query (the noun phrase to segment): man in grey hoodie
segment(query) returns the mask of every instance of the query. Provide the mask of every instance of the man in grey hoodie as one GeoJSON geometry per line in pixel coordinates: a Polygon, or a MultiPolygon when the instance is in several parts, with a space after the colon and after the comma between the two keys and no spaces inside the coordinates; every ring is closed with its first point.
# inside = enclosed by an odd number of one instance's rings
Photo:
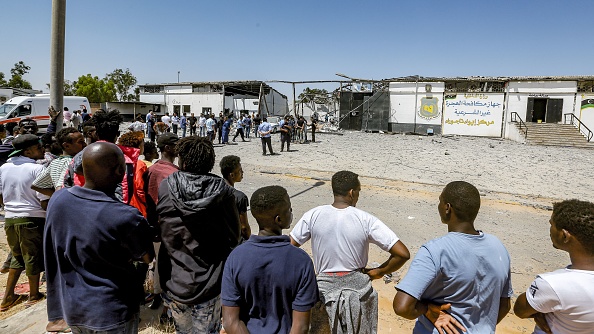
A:
{"type": "Polygon", "coordinates": [[[179,140],[176,146],[180,170],[170,175],[160,184],[157,210],[161,232],[162,243],[158,257],[158,264],[165,305],[169,307],[173,316],[177,333],[219,333],[221,325],[221,304],[220,299],[222,274],[225,261],[232,250],[238,245],[240,238],[240,219],[235,202],[234,189],[226,183],[223,178],[210,173],[215,164],[215,153],[212,143],[206,137],[190,136],[179,140]]]}

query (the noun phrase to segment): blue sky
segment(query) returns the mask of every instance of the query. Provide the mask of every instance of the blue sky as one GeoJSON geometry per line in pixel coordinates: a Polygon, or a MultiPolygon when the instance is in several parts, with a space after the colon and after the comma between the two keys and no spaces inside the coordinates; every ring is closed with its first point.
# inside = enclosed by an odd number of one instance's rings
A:
{"type": "MultiPolygon", "coordinates": [[[[178,70],[182,81],[275,80],[299,81],[316,80],[346,80],[335,75],[340,72],[356,78],[379,79],[419,74],[425,76],[520,76],[543,75],[592,75],[594,48],[591,38],[594,27],[590,14],[594,11],[594,1],[521,1],[430,1],[309,1],[282,1],[174,0],[170,1],[134,0],[69,0],[67,4],[65,78],[72,81],[88,73],[101,77],[117,68],[128,69],[138,78],[138,84],[176,82],[178,70]]],[[[51,0],[2,1],[2,19],[0,35],[4,50],[0,53],[0,71],[9,76],[13,64],[22,60],[32,69],[24,78],[33,84],[33,88],[45,90],[49,81],[51,14],[51,0]]],[[[271,84],[291,99],[291,85],[271,84]]],[[[333,89],[339,85],[310,85],[314,87],[333,89]]],[[[308,85],[298,85],[298,93],[308,85]]]]}

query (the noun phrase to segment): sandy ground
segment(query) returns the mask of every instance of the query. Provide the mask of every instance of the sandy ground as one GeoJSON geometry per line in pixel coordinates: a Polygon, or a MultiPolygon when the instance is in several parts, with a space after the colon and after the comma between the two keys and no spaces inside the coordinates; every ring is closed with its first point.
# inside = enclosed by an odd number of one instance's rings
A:
{"type": "MultiPolygon", "coordinates": [[[[548,220],[552,203],[561,199],[576,198],[592,201],[594,180],[591,176],[594,150],[523,145],[505,140],[480,138],[398,135],[346,132],[341,135],[319,133],[316,143],[291,145],[292,151],[273,156],[262,156],[260,139],[229,145],[216,145],[217,163],[223,156],[231,154],[240,156],[245,174],[243,182],[235,185],[249,196],[258,188],[265,185],[277,184],[286,187],[291,196],[295,221],[305,212],[314,206],[331,203],[332,199],[330,179],[334,172],[345,169],[361,174],[362,190],[358,207],[374,214],[391,227],[414,255],[421,245],[431,239],[447,233],[446,227],[440,223],[436,208],[439,194],[446,183],[455,180],[464,180],[475,184],[482,193],[482,207],[476,222],[477,228],[497,236],[504,243],[512,257],[512,275],[515,297],[526,289],[536,274],[560,268],[570,263],[567,255],[552,248],[548,235],[548,220]]],[[[396,317],[390,305],[395,294],[394,282],[375,281],[374,285],[380,296],[379,333],[409,333],[415,322],[396,317]]],[[[497,328],[499,333],[530,333],[533,327],[532,321],[518,319],[510,313],[497,328]]],[[[143,309],[141,316],[145,334],[162,332],[153,325],[158,313],[143,309]]],[[[35,314],[37,324],[28,328],[25,332],[41,333],[45,325],[44,310],[35,314]]],[[[371,245],[369,262],[383,262],[388,254],[371,245]]],[[[0,237],[0,258],[4,258],[7,248],[2,230],[0,237]]],[[[394,275],[396,281],[406,273],[410,261],[394,275]]],[[[0,319],[6,319],[10,314],[23,310],[21,305],[7,314],[0,314],[0,319]]],[[[280,153],[280,143],[277,135],[273,139],[273,148],[280,153]]],[[[0,330],[9,328],[10,318],[0,322],[0,330]]],[[[250,216],[253,233],[257,232],[255,220],[250,216]]],[[[6,278],[4,274],[0,278],[0,289],[4,287],[6,278]]],[[[308,243],[302,248],[310,252],[308,243]]]]}

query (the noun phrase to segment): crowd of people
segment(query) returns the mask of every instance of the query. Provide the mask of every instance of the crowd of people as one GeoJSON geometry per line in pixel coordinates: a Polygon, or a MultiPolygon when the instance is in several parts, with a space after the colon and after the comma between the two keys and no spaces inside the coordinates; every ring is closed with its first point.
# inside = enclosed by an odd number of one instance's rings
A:
{"type": "MultiPolygon", "coordinates": [[[[163,307],[162,321],[172,321],[177,333],[308,333],[313,328],[312,317],[326,319],[319,325],[333,333],[377,333],[378,294],[370,283],[399,269],[412,257],[407,247],[394,231],[372,214],[356,207],[362,189],[358,174],[343,170],[332,175],[333,202],[307,210],[298,220],[288,235],[282,234],[294,222],[290,197],[285,188],[275,185],[260,187],[249,197],[234,186],[244,178],[239,156],[224,156],[219,163],[221,177],[212,173],[215,163],[214,141],[216,124],[214,117],[163,116],[158,123],[152,111],[146,119],[149,142],[143,128],[131,125],[128,132],[120,133],[122,118],[118,111],[98,111],[78,128],[68,127],[39,139],[36,121],[29,119],[0,126],[0,137],[5,138],[0,148],[0,202],[5,208],[5,229],[11,253],[2,270],[9,273],[0,312],[24,302],[29,306],[47,298],[48,331],[82,333],[138,333],[140,304],[150,302],[149,308],[163,307]],[[373,243],[386,253],[387,260],[375,268],[368,265],[369,246],[373,243]],[[15,286],[23,270],[28,279],[31,292],[26,296],[15,294],[15,286]],[[248,222],[248,210],[257,222],[258,230],[253,235],[248,222]],[[41,273],[46,272],[47,296],[40,292],[41,273]],[[310,240],[313,257],[298,248],[310,240]],[[143,287],[150,276],[149,295],[143,287]],[[161,121],[167,127],[163,132],[157,126],[161,121]],[[177,136],[177,121],[183,133],[177,136]]],[[[471,183],[457,180],[446,185],[438,199],[437,211],[448,233],[421,246],[404,277],[396,286],[393,308],[396,315],[416,321],[413,333],[492,333],[511,308],[512,291],[510,256],[499,239],[474,227],[481,203],[479,191],[471,183]]],[[[535,333],[592,333],[594,321],[594,203],[577,200],[555,202],[550,221],[550,236],[554,247],[569,253],[571,264],[566,268],[538,275],[528,289],[518,297],[513,308],[517,316],[536,320],[535,333]]],[[[265,118],[240,127],[250,134],[252,124],[261,137],[264,156],[270,145],[270,125],[265,118]]],[[[302,132],[307,123],[286,118],[280,128],[289,151],[292,131],[302,132]]],[[[229,118],[223,117],[221,142],[228,141],[229,118]]]]}
{"type": "MultiPolygon", "coordinates": [[[[262,117],[258,114],[242,114],[236,118],[229,114],[219,113],[217,118],[213,113],[201,114],[197,118],[192,112],[188,118],[185,112],[180,117],[176,111],[170,117],[168,112],[160,118],[151,109],[145,117],[138,115],[135,120],[127,129],[134,131],[144,131],[153,143],[161,135],[168,132],[178,135],[178,129],[181,129],[181,138],[185,138],[187,134],[208,138],[213,144],[218,137],[218,144],[229,145],[231,132],[235,132],[230,142],[236,142],[237,137],[240,137],[242,142],[246,142],[251,136],[261,138],[263,152],[265,156],[267,147],[270,155],[274,155],[270,138],[276,129],[268,121],[267,117],[262,117]],[[188,125],[190,129],[187,131],[188,125]]],[[[289,153],[291,143],[298,143],[302,144],[308,142],[308,128],[311,128],[311,142],[315,142],[315,133],[318,122],[318,116],[315,112],[310,118],[309,122],[302,116],[295,117],[291,115],[287,115],[280,120],[277,128],[280,133],[281,147],[279,151],[283,152],[286,144],[289,153]]]]}

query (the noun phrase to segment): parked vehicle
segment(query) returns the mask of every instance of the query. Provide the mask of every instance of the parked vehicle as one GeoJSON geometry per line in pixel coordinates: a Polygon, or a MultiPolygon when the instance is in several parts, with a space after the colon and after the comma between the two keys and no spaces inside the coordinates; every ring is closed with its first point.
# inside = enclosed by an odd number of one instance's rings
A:
{"type": "Polygon", "coordinates": [[[278,132],[279,128],[279,125],[281,117],[277,116],[270,116],[266,118],[271,125],[271,129],[272,129],[271,133],[275,133],[278,132]]]}
{"type": "MultiPolygon", "coordinates": [[[[50,117],[48,113],[48,109],[50,104],[50,99],[49,94],[39,94],[31,96],[20,96],[12,98],[0,106],[0,124],[11,122],[18,122],[24,118],[31,118],[38,122],[39,133],[45,133],[50,121],[50,117]]],[[[69,111],[81,110],[83,104],[90,113],[91,110],[87,97],[71,96],[65,96],[63,102],[64,107],[68,107],[69,111]]]]}

